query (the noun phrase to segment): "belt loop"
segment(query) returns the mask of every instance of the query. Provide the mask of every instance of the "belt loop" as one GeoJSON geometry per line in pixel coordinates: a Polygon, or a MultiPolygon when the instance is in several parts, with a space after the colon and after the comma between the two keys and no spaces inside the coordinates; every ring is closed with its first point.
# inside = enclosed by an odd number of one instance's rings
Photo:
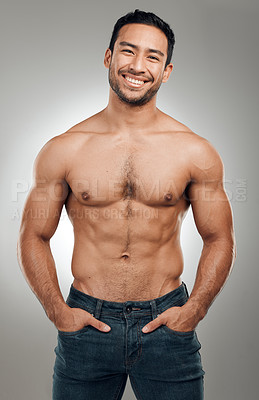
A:
{"type": "Polygon", "coordinates": [[[152,317],[153,319],[157,318],[157,309],[156,302],[155,300],[151,300],[150,303],[150,304],[152,311],[152,317]]]}
{"type": "Polygon", "coordinates": [[[101,299],[97,299],[97,302],[94,314],[93,316],[97,319],[99,319],[100,315],[103,302],[103,300],[101,299]]]}

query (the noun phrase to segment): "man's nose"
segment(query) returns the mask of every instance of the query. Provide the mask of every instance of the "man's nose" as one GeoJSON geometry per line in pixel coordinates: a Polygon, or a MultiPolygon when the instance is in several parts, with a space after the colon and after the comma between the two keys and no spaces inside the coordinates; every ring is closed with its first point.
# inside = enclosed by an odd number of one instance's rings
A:
{"type": "Polygon", "coordinates": [[[138,73],[144,73],[146,70],[145,58],[142,56],[139,55],[135,57],[131,60],[130,66],[130,70],[135,71],[136,75],[138,73]]]}

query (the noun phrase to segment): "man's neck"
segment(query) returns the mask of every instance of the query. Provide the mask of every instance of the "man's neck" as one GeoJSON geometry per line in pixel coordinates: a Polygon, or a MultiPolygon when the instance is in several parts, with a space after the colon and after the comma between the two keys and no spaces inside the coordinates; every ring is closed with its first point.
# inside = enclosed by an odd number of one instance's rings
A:
{"type": "Polygon", "coordinates": [[[132,132],[142,132],[151,130],[158,121],[158,117],[160,113],[156,106],[156,95],[146,104],[141,106],[135,106],[127,103],[120,100],[118,96],[111,90],[108,104],[104,111],[107,123],[112,131],[117,131],[126,135],[132,132]]]}

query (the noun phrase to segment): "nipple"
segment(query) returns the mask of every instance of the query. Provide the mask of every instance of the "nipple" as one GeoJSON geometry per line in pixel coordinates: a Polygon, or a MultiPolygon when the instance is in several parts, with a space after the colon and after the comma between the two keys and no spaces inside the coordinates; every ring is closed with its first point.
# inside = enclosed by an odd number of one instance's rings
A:
{"type": "Polygon", "coordinates": [[[85,200],[86,200],[90,197],[88,193],[87,192],[83,192],[82,194],[82,198],[85,200]]]}
{"type": "Polygon", "coordinates": [[[171,193],[168,193],[164,196],[165,200],[169,201],[172,200],[172,196],[173,197],[171,193]]]}

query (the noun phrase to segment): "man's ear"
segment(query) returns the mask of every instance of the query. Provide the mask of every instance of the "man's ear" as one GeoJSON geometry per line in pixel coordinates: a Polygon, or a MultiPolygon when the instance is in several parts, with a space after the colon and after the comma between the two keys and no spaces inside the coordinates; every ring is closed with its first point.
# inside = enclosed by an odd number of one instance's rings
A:
{"type": "Polygon", "coordinates": [[[109,68],[111,61],[112,53],[110,49],[108,47],[105,53],[104,60],[104,66],[109,69],[109,68]]]}
{"type": "Polygon", "coordinates": [[[173,64],[171,63],[169,63],[165,69],[163,75],[163,76],[162,82],[164,83],[168,81],[166,80],[168,80],[173,69],[173,64]]]}

